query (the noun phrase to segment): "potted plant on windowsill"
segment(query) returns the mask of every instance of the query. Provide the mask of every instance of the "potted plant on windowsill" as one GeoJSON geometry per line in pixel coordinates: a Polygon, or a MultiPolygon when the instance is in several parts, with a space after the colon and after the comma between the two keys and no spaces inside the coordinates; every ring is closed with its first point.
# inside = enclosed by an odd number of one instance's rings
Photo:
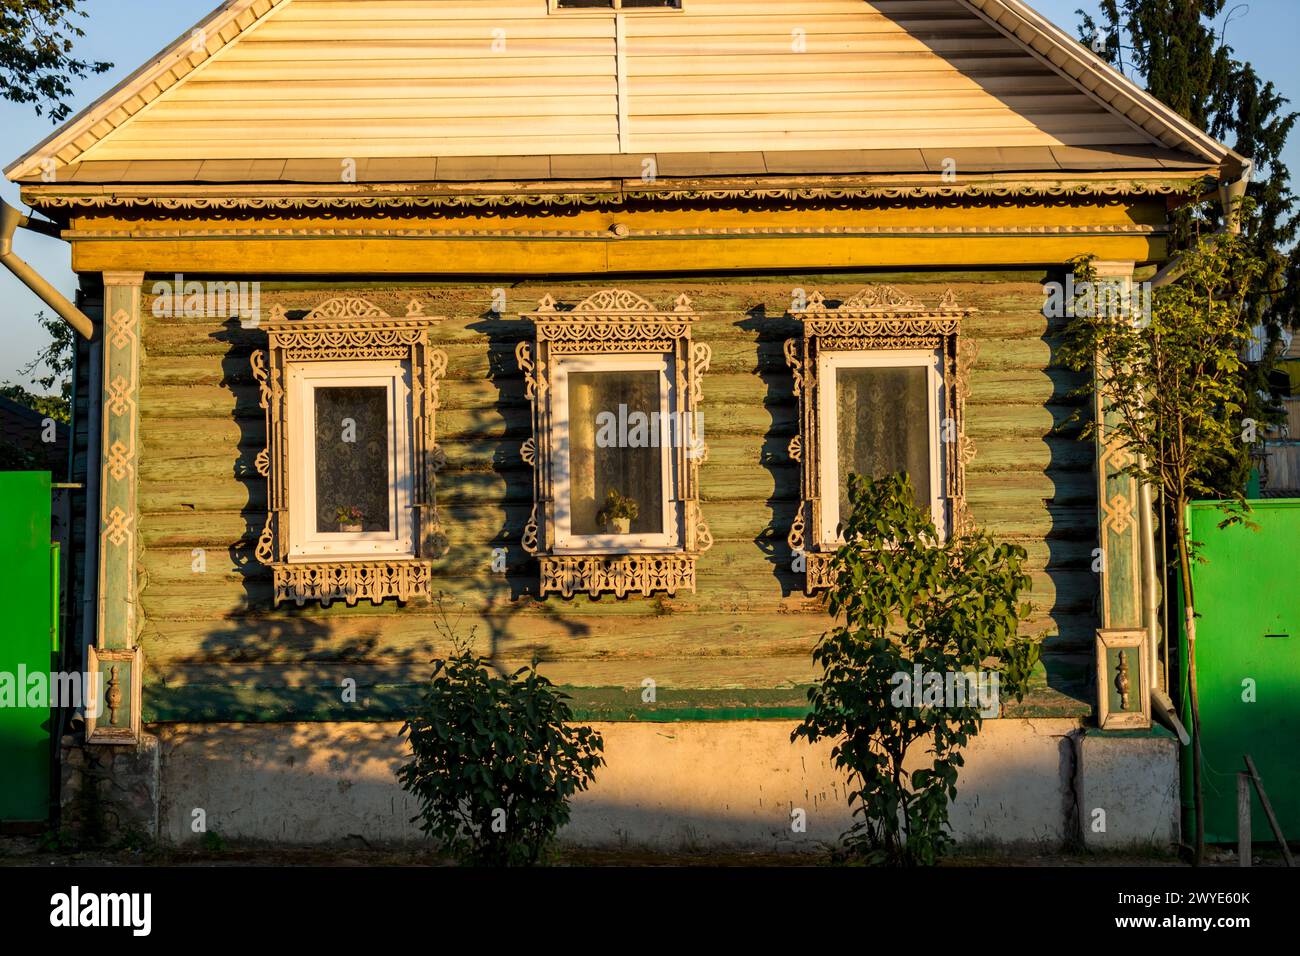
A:
{"type": "Polygon", "coordinates": [[[639,506],[635,500],[622,495],[615,489],[611,489],[607,495],[604,507],[597,515],[597,522],[603,525],[607,534],[629,535],[631,522],[638,516],[639,506]]]}
{"type": "Polygon", "coordinates": [[[336,509],[336,516],[340,533],[359,533],[363,531],[364,514],[361,509],[354,506],[341,506],[336,509]]]}

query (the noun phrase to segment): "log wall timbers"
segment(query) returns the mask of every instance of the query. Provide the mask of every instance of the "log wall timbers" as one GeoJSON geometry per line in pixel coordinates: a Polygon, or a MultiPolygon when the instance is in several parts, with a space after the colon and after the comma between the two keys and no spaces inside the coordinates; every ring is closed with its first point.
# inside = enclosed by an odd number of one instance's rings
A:
{"type": "MultiPolygon", "coordinates": [[[[227,543],[244,532],[242,509],[265,507],[229,476],[230,458],[242,456],[230,415],[259,415],[252,376],[216,388],[228,346],[195,338],[193,324],[148,318],[144,337],[151,359],[143,372],[142,409],[151,451],[140,476],[143,543],[150,548],[138,558],[149,583],[142,597],[144,639],[155,662],[187,658],[215,631],[243,636],[290,619],[271,609],[270,578],[209,575],[197,580],[188,571],[191,547],[227,543]],[[204,481],[204,502],[195,515],[177,502],[191,501],[196,477],[204,481]],[[204,444],[200,459],[194,459],[195,438],[204,444]]],[[[1037,281],[1020,289],[962,287],[987,316],[969,330],[993,359],[976,384],[974,427],[984,468],[975,478],[975,513],[981,523],[1024,541],[1051,570],[1036,570],[1035,600],[1044,610],[1034,628],[1063,628],[1056,649],[1091,643],[1097,577],[1088,568],[1097,481],[1085,470],[1094,452],[1068,438],[1044,438],[1051,421],[1038,410],[1063,391],[1040,372],[1049,357],[1037,281]],[[1010,460],[1035,466],[1010,490],[1010,460]],[[1049,546],[1041,536],[1064,530],[1067,536],[1049,546]]],[[[680,596],[682,611],[704,610],[706,619],[654,617],[649,602],[566,605],[556,623],[524,615],[511,624],[512,641],[533,640],[538,627],[563,634],[577,613],[590,614],[591,636],[616,649],[629,633],[698,647],[740,649],[736,658],[702,658],[683,670],[693,685],[711,685],[735,671],[739,681],[756,666],[745,654],[786,653],[816,625],[786,612],[791,598],[767,597],[765,560],[753,547],[750,528],[768,518],[762,502],[748,503],[751,485],[770,498],[768,471],[748,448],[756,427],[767,427],[772,412],[760,409],[710,441],[721,456],[707,480],[714,492],[732,474],[743,484],[706,504],[715,533],[722,527],[724,555],[702,563],[701,597],[680,596]],[[745,614],[745,648],[720,628],[705,640],[695,634],[745,614]]],[[[478,307],[477,289],[435,292],[436,311],[453,317],[439,340],[459,370],[447,434],[458,463],[489,461],[515,438],[510,412],[500,410],[498,388],[476,390],[464,368],[486,369],[481,332],[472,326],[478,307]]],[[[450,476],[457,541],[485,542],[506,523],[514,536],[527,518],[495,485],[487,489],[455,472],[450,476]]],[[[376,656],[424,639],[429,620],[419,607],[390,608],[381,625],[341,605],[320,622],[343,645],[350,635],[377,635],[376,656]]],[[[701,337],[731,362],[787,376],[777,347],[765,338],[754,357],[749,332],[733,332],[730,320],[701,328],[701,337]]],[[[478,595],[508,590],[493,579],[454,566],[438,586],[478,595]]],[[[292,629],[274,645],[256,645],[259,659],[293,662],[306,647],[292,629]]],[[[722,376],[715,389],[732,389],[731,403],[763,401],[756,376],[722,376]]],[[[736,311],[751,294],[692,292],[708,313],[736,311]]],[[[776,476],[780,507],[798,500],[797,469],[776,476]]],[[[604,663],[588,662],[576,647],[571,654],[586,679],[608,680],[604,663]]],[[[667,303],[681,288],[669,281],[645,295],[667,303]]],[[[382,299],[397,316],[407,291],[382,299]]],[[[314,291],[295,297],[296,308],[318,305],[314,291]]],[[[767,313],[785,301],[785,284],[779,294],[767,294],[767,313]]],[[[531,561],[518,579],[537,575],[531,561]]],[[[255,333],[240,333],[255,347],[255,333]]],[[[598,278],[581,285],[598,290],[598,278]]]]}
{"type": "Polygon", "coordinates": [[[134,744],[138,742],[141,703],[142,653],[137,640],[141,625],[138,600],[137,482],[140,443],[139,426],[142,272],[108,272],[103,274],[105,323],[102,332],[103,371],[101,381],[100,505],[99,554],[96,642],[88,651],[88,670],[99,675],[102,710],[99,714],[87,713],[86,735],[88,743],[134,744]]]}

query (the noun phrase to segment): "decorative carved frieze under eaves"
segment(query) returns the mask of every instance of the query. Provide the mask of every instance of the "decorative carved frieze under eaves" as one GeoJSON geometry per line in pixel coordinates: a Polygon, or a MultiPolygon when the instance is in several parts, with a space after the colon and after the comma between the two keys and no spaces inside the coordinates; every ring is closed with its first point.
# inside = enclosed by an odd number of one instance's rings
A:
{"type": "Polygon", "coordinates": [[[598,190],[500,191],[487,184],[468,184],[454,192],[378,192],[375,186],[313,195],[242,195],[235,191],[223,194],[197,190],[189,195],[176,195],[176,187],[168,187],[168,195],[152,195],[140,186],[121,186],[108,193],[95,187],[29,185],[22,187],[22,201],[38,209],[155,209],[163,211],[232,211],[315,212],[326,210],[370,210],[462,208],[468,209],[620,206],[630,201],[656,203],[761,201],[798,202],[964,199],[1025,199],[1187,195],[1204,189],[1203,177],[1164,179],[1140,178],[1104,180],[988,180],[958,183],[876,182],[839,185],[779,185],[771,184],[684,186],[663,179],[658,186],[647,186],[637,180],[624,184],[613,180],[608,188],[598,190]]]}
{"type": "MultiPolygon", "coordinates": [[[[1115,224],[990,225],[954,227],[942,224],[909,226],[834,225],[710,226],[680,227],[664,229],[629,227],[625,233],[613,236],[609,230],[484,228],[479,229],[397,228],[383,225],[357,228],[304,226],[295,228],[274,226],[216,229],[199,225],[180,228],[148,229],[150,240],[173,239],[226,240],[256,238],[289,238],[342,239],[363,238],[455,241],[459,240],[516,239],[535,241],[578,239],[616,241],[643,239],[737,238],[780,239],[828,237],[847,238],[861,237],[886,238],[995,236],[1009,238],[1076,236],[1148,237],[1167,234],[1168,226],[1122,222],[1115,224]]],[[[82,228],[63,231],[64,239],[135,239],[141,236],[140,230],[112,228],[82,228]]]]}

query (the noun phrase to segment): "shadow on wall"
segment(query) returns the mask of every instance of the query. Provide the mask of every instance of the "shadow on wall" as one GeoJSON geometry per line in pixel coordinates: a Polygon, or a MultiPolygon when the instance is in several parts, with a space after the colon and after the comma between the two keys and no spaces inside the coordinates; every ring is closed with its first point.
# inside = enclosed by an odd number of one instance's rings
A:
{"type": "MultiPolygon", "coordinates": [[[[1056,600],[1049,613],[1057,634],[1044,645],[1044,653],[1062,656],[1057,666],[1047,668],[1048,686],[1091,703],[1091,678],[1087,675],[1093,656],[1095,629],[1100,626],[1099,577],[1093,569],[1093,550],[1097,545],[1097,496],[1094,466],[1095,450],[1093,441],[1080,439],[1083,429],[1092,418],[1088,399],[1075,393],[1087,382],[1087,375],[1067,369],[1059,358],[1067,319],[1048,316],[1041,340],[1047,347],[1050,358],[1042,373],[1051,380],[1052,392],[1044,406],[1052,418],[1052,430],[1044,439],[1049,455],[1045,473],[1053,485],[1053,498],[1044,502],[1050,518],[1046,539],[1048,558],[1045,572],[1054,585],[1056,600]],[[1078,664],[1065,657],[1079,657],[1078,664]]],[[[1064,272],[1049,273],[1045,281],[1063,281],[1064,272]]]]}
{"type": "MultiPolygon", "coordinates": [[[[226,546],[231,567],[239,577],[243,592],[237,606],[226,610],[190,653],[172,657],[175,663],[205,665],[194,679],[206,683],[188,689],[184,717],[208,715],[213,719],[300,719],[311,714],[330,719],[357,719],[359,713],[339,700],[344,680],[354,679],[362,714],[401,713],[428,677],[430,660],[451,650],[450,642],[439,634],[431,608],[413,603],[408,610],[391,600],[378,607],[363,601],[354,607],[283,604],[275,609],[271,571],[256,560],[255,549],[266,519],[267,483],[256,471],[256,457],[266,445],[265,424],[248,358],[263,334],[231,320],[210,337],[228,345],[222,360],[222,387],[231,394],[230,414],[238,429],[238,450],[231,476],[246,488],[242,534],[226,546]]],[[[586,635],[590,626],[531,598],[536,576],[527,574],[530,559],[517,544],[532,503],[531,473],[522,465],[518,450],[530,427],[521,378],[513,362],[514,343],[523,332],[487,312],[473,328],[490,336],[488,379],[498,388],[498,403],[480,402],[459,409],[468,413],[469,425],[442,444],[448,463],[439,476],[438,505],[453,547],[435,562],[435,591],[444,584],[453,617],[461,610],[487,644],[475,646],[495,661],[550,658],[552,645],[533,640],[523,618],[542,616],[576,639],[586,635]],[[504,575],[489,570],[494,548],[505,549],[509,564],[504,575]],[[494,518],[501,522],[493,531],[481,531],[494,518]]],[[[472,382],[481,371],[451,368],[448,375],[472,382]]]]}
{"type": "MultiPolygon", "coordinates": [[[[789,741],[792,724],[782,721],[738,721],[673,724],[595,723],[606,739],[607,766],[599,771],[593,789],[574,798],[572,821],[560,838],[579,845],[679,849],[716,846],[774,851],[819,852],[852,825],[844,779],[829,763],[830,746],[789,741]]],[[[161,728],[163,778],[162,837],[170,843],[194,840],[195,811],[201,809],[208,829],[226,838],[302,843],[333,842],[355,834],[371,842],[419,841],[415,802],[399,787],[394,772],[408,758],[396,723],[300,724],[237,725],[170,725],[161,728]]],[[[989,722],[968,749],[950,819],[959,841],[1060,846],[1074,835],[1068,734],[1077,727],[1076,721],[1006,721],[989,722]]]]}
{"type": "Polygon", "coordinates": [[[757,365],[752,371],[762,380],[766,389],[763,404],[770,414],[770,424],[763,436],[759,461],[772,477],[773,491],[766,501],[771,520],[753,540],[771,564],[773,577],[780,583],[782,597],[789,597],[803,591],[803,576],[792,572],[793,555],[787,541],[789,529],[794,521],[801,498],[800,466],[789,457],[789,443],[798,430],[798,407],[789,370],[785,363],[783,348],[784,340],[800,335],[799,323],[785,314],[769,318],[766,305],[761,304],[749,309],[744,318],[735,322],[736,327],[753,334],[757,365]]]}

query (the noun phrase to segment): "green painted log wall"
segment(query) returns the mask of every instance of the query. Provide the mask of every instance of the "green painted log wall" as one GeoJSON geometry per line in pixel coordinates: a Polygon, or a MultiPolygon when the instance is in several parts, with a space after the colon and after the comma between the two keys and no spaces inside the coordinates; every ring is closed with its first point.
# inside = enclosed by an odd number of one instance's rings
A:
{"type": "MultiPolygon", "coordinates": [[[[435,336],[450,358],[436,433],[450,463],[440,477],[438,502],[452,548],[434,572],[459,626],[507,664],[539,657],[556,683],[582,688],[636,689],[649,677],[659,688],[659,705],[678,715],[715,705],[737,714],[775,689],[796,689],[815,675],[808,653],[828,621],[819,599],[804,596],[785,541],[798,496],[798,471],[785,452],[796,423],[796,406],[781,343],[799,329],[785,314],[794,286],[840,298],[870,281],[893,281],[928,303],[953,286],[961,303],[981,310],[964,327],[981,344],[966,419],[978,453],[968,472],[968,494],[976,519],[1000,537],[1024,544],[1033,564],[1035,614],[1027,629],[1046,638],[1046,683],[1079,699],[1043,704],[1044,712],[1088,713],[1087,664],[1093,641],[1097,580],[1090,567],[1096,535],[1092,445],[1077,440],[1073,375],[1055,364],[1055,333],[1042,314],[1041,276],[971,275],[935,277],[779,277],[619,281],[659,305],[686,291],[702,317],[694,336],[713,348],[702,408],[710,456],[701,473],[703,509],[717,544],[698,561],[698,593],[656,598],[532,599],[536,571],[517,543],[532,501],[530,472],[518,456],[530,416],[512,352],[530,328],[518,318],[546,292],[571,303],[610,283],[529,281],[507,287],[508,309],[500,318],[491,312],[493,282],[349,289],[399,316],[412,296],[424,299],[426,313],[446,316],[435,336]],[[490,572],[495,547],[509,548],[508,574],[490,572]]],[[[247,355],[265,337],[230,320],[153,318],[145,301],[140,506],[143,635],[150,676],[147,719],[282,719],[321,712],[318,699],[294,709],[292,696],[330,695],[346,676],[373,690],[420,681],[432,657],[448,650],[432,606],[369,605],[272,609],[269,574],[253,559],[253,545],[264,521],[265,487],[252,468],[265,431],[247,355]],[[193,572],[195,548],[205,551],[206,573],[193,572]]],[[[263,286],[262,303],[304,309],[340,291],[339,287],[263,286]]],[[[785,709],[798,705],[798,691],[779,696],[785,709]]],[[[401,708],[367,703],[371,716],[401,708]]],[[[625,695],[633,712],[640,694],[625,695]]]]}

